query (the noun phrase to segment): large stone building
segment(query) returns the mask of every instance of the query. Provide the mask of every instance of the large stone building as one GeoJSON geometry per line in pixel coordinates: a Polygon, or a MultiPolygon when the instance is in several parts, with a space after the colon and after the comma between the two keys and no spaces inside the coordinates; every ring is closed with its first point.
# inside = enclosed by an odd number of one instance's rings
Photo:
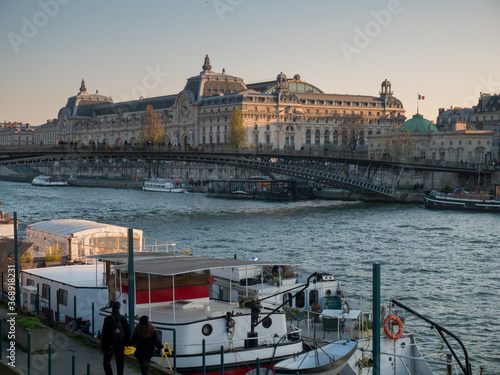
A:
{"type": "Polygon", "coordinates": [[[57,119],[40,128],[40,132],[56,130],[56,138],[47,136],[44,140],[72,142],[84,145],[99,144],[114,147],[142,142],[144,136],[143,115],[149,104],[159,116],[166,132],[165,142],[177,145],[203,146],[208,145],[224,145],[228,134],[230,117],[233,110],[240,108],[247,132],[247,146],[252,147],[262,146],[268,148],[290,148],[297,149],[313,147],[329,148],[342,147],[343,137],[350,116],[357,116],[361,119],[357,136],[357,149],[366,150],[366,138],[373,134],[384,134],[403,123],[405,111],[401,102],[393,95],[391,83],[386,80],[382,82],[381,90],[378,96],[327,94],[317,87],[304,81],[297,75],[290,79],[281,72],[274,81],[245,84],[242,78],[229,75],[224,71],[217,73],[213,71],[207,55],[201,73],[188,79],[184,89],[177,94],[117,103],[113,103],[111,98],[97,94],[89,94],[83,81],[78,94],[68,99],[66,106],[60,110],[57,119]]]}
{"type": "Polygon", "coordinates": [[[4,122],[0,124],[0,145],[26,146],[34,144],[34,128],[28,124],[17,122],[4,122]]]}
{"type": "Polygon", "coordinates": [[[370,157],[377,159],[388,157],[405,160],[419,160],[429,162],[443,161],[454,163],[480,163],[489,161],[497,158],[498,152],[493,146],[494,133],[490,131],[466,130],[464,124],[459,122],[457,128],[439,132],[437,126],[417,113],[397,130],[384,135],[370,136],[368,150],[370,157]]]}

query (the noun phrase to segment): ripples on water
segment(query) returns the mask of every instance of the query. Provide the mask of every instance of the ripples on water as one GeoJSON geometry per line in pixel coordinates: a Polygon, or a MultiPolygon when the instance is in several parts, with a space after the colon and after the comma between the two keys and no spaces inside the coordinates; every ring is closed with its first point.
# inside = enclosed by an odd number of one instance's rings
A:
{"type": "MultiPolygon", "coordinates": [[[[498,338],[500,326],[495,314],[500,307],[499,214],[452,212],[424,210],[421,205],[379,204],[372,203],[325,201],[272,202],[211,199],[201,194],[167,194],[130,190],[64,187],[60,188],[41,188],[25,184],[0,181],[0,201],[4,202],[3,210],[9,213],[16,211],[21,222],[20,235],[28,224],[46,220],[65,218],[83,219],[142,229],[146,237],[176,243],[178,249],[191,248],[194,253],[208,256],[245,258],[256,256],[263,260],[273,259],[300,265],[306,269],[333,273],[343,283],[347,292],[369,296],[372,288],[372,263],[381,262],[383,300],[397,299],[448,328],[463,340],[472,360],[474,373],[479,373],[479,365],[486,365],[486,374],[500,373],[500,360],[498,338]]],[[[418,323],[425,334],[430,328],[418,323]]]]}

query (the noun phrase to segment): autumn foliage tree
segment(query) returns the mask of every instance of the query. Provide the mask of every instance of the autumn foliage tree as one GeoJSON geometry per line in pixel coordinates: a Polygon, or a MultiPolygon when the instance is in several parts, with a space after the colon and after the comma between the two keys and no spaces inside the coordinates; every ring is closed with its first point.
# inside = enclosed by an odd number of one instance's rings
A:
{"type": "Polygon", "coordinates": [[[242,117],[241,110],[239,109],[234,109],[231,114],[229,125],[229,130],[226,141],[227,145],[231,147],[240,147],[245,146],[246,142],[246,130],[244,125],[244,121],[242,117]]]}
{"type": "Polygon", "coordinates": [[[161,122],[160,114],[156,113],[151,105],[147,105],[146,110],[142,118],[143,124],[143,132],[142,137],[144,142],[150,142],[154,144],[157,144],[164,141],[165,135],[165,129],[161,122]]]}

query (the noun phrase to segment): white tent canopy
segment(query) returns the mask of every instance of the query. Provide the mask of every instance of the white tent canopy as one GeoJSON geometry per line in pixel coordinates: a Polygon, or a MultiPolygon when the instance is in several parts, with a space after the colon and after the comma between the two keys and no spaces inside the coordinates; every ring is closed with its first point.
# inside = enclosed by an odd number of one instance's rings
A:
{"type": "MultiPolygon", "coordinates": [[[[48,254],[67,255],[70,260],[82,260],[86,256],[95,254],[110,253],[120,251],[124,251],[128,249],[128,228],[101,223],[83,220],[69,219],[57,219],[28,225],[26,230],[27,240],[34,243],[35,256],[43,256],[48,254]]],[[[142,237],[143,233],[142,230],[133,229],[134,250],[141,251],[142,237]]]]}

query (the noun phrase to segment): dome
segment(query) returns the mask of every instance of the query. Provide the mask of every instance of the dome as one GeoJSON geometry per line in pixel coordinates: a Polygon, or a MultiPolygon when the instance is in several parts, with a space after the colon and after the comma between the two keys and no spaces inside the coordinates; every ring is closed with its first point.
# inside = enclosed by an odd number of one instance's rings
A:
{"type": "Polygon", "coordinates": [[[386,79],[382,82],[381,86],[384,87],[389,87],[391,86],[391,82],[386,79]]]}
{"type": "Polygon", "coordinates": [[[399,129],[399,131],[407,131],[411,133],[422,132],[437,132],[438,130],[436,126],[430,121],[425,119],[421,114],[417,113],[411,119],[404,122],[399,129]]]}

